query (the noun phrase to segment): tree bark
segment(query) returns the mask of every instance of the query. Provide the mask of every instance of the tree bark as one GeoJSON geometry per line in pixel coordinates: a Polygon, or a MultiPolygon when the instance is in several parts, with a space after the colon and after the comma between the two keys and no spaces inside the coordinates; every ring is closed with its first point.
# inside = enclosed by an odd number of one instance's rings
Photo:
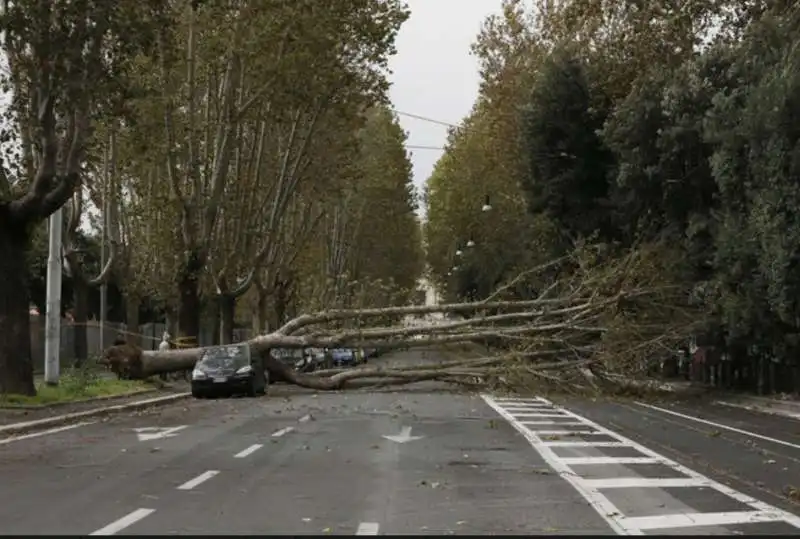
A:
{"type": "Polygon", "coordinates": [[[262,286],[257,286],[257,297],[255,311],[253,314],[253,329],[255,334],[265,333],[269,329],[268,315],[268,295],[266,290],[262,286]]]}
{"type": "Polygon", "coordinates": [[[74,354],[73,365],[77,367],[83,364],[87,358],[88,352],[87,336],[89,284],[83,276],[80,271],[73,270],[72,280],[73,298],[73,325],[74,337],[73,348],[74,354]]]}
{"type": "Polygon", "coordinates": [[[139,332],[140,320],[140,307],[141,301],[137,294],[127,293],[125,295],[126,325],[128,333],[127,341],[136,346],[141,346],[141,341],[139,332]]]}
{"type": "Polygon", "coordinates": [[[36,395],[31,357],[30,315],[29,311],[30,301],[27,279],[26,252],[28,245],[27,234],[18,232],[3,218],[0,222],[0,393],[7,394],[36,395]]]}
{"type": "Polygon", "coordinates": [[[287,294],[284,286],[280,282],[275,288],[273,293],[274,303],[273,307],[275,319],[275,327],[279,327],[286,322],[287,304],[287,294]]]}
{"type": "Polygon", "coordinates": [[[196,343],[198,342],[200,329],[201,305],[199,293],[198,275],[194,272],[187,272],[178,282],[179,299],[177,316],[178,322],[177,337],[181,339],[181,346],[188,344],[191,340],[196,343]]]}
{"type": "Polygon", "coordinates": [[[230,294],[222,294],[218,296],[220,325],[220,338],[221,344],[229,344],[233,343],[234,337],[235,312],[236,302],[236,297],[230,294]]]}

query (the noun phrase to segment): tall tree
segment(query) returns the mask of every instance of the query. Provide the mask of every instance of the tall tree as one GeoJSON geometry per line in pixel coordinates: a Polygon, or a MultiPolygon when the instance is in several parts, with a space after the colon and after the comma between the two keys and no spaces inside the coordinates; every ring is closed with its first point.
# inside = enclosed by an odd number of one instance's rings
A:
{"type": "Polygon", "coordinates": [[[149,43],[154,21],[153,11],[160,3],[119,4],[86,0],[70,2],[42,2],[35,0],[22,0],[3,4],[1,14],[4,44],[10,68],[3,87],[12,93],[12,120],[16,136],[7,132],[3,139],[19,143],[19,153],[6,153],[0,171],[0,306],[0,392],[34,394],[28,313],[30,298],[27,291],[25,262],[32,228],[63,205],[79,185],[85,145],[93,119],[113,97],[125,88],[125,69],[129,55],[149,43]]]}

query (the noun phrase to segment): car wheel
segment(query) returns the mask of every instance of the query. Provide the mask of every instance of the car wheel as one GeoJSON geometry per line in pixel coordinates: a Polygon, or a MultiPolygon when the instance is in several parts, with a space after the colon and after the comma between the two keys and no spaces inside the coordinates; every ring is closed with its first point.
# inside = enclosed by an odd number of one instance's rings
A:
{"type": "Polygon", "coordinates": [[[256,397],[258,393],[257,388],[257,382],[255,377],[253,377],[248,388],[247,389],[246,395],[249,397],[256,397]]]}
{"type": "Polygon", "coordinates": [[[192,396],[197,399],[200,399],[205,398],[206,395],[202,392],[198,390],[194,390],[193,388],[192,392],[192,396]]]}

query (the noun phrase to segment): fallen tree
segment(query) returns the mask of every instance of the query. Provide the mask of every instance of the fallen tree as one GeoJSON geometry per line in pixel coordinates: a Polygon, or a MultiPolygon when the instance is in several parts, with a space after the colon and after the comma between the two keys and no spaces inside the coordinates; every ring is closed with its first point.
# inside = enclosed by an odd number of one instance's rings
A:
{"type": "MultiPolygon", "coordinates": [[[[703,322],[702,312],[689,305],[689,291],[666,270],[672,255],[661,248],[643,248],[612,258],[592,249],[560,261],[564,268],[559,277],[541,285],[537,298],[526,300],[503,299],[502,290],[492,295],[491,300],[423,306],[404,306],[349,310],[333,310],[299,316],[277,330],[248,341],[254,353],[261,354],[271,377],[314,390],[333,390],[347,387],[398,385],[433,380],[469,385],[493,385],[511,389],[544,383],[565,389],[618,387],[628,379],[645,376],[650,366],[674,353],[703,322]],[[403,367],[366,367],[300,373],[270,355],[271,349],[326,348],[344,347],[386,349],[433,346],[467,342],[485,342],[489,339],[501,344],[494,356],[403,367]],[[444,319],[411,326],[369,326],[369,320],[428,315],[435,313],[450,315],[444,319]]],[[[109,348],[101,361],[136,380],[163,373],[192,369],[201,356],[202,348],[147,352],[128,344],[109,348]]],[[[542,266],[552,270],[553,262],[542,266]]],[[[525,273],[535,274],[536,268],[525,273]]]]}

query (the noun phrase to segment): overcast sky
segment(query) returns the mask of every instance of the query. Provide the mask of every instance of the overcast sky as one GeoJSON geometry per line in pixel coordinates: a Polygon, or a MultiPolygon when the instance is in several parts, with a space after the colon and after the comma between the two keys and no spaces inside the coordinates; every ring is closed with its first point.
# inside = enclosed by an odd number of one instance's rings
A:
{"type": "MultiPolygon", "coordinates": [[[[421,116],[447,123],[457,124],[468,114],[477,96],[479,80],[475,58],[470,54],[470,46],[474,41],[485,18],[489,15],[500,11],[501,0],[406,0],[411,10],[411,16],[401,29],[397,42],[398,53],[392,60],[390,66],[393,72],[390,96],[397,112],[421,116]]],[[[448,127],[400,115],[399,120],[408,134],[408,146],[443,147],[448,127]]],[[[409,149],[414,167],[414,182],[420,191],[442,152],[438,150],[409,149]]]]}

